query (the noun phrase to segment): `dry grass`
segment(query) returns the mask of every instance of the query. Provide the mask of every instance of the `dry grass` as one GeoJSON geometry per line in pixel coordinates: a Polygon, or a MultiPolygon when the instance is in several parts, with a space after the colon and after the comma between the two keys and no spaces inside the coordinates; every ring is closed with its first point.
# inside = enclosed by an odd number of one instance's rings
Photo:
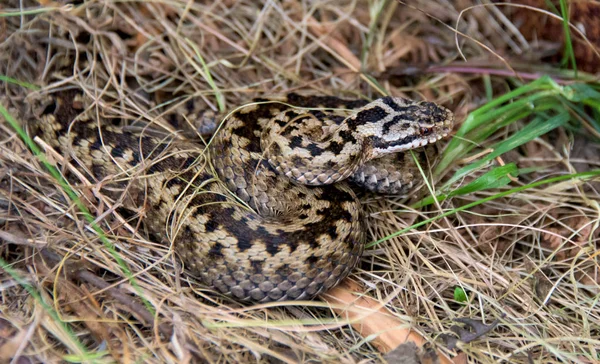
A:
{"type": "MultiPolygon", "coordinates": [[[[276,2],[234,1],[182,1],[130,2],[99,0],[68,6],[63,2],[10,0],[0,5],[0,39],[0,101],[25,126],[27,114],[22,111],[28,83],[49,88],[77,85],[99,100],[97,114],[150,123],[171,132],[157,103],[172,109],[192,96],[200,98],[214,111],[227,111],[256,97],[301,90],[336,96],[376,98],[384,93],[437,101],[455,111],[458,121],[496,95],[504,94],[520,82],[548,72],[567,83],[572,74],[540,65],[536,57],[555,50],[553,43],[529,43],[498,7],[479,7],[460,13],[471,1],[451,2],[416,1],[409,6],[393,1],[290,1],[276,2]],[[460,15],[458,30],[474,39],[459,38],[457,47],[454,28],[460,15]]],[[[141,223],[123,213],[91,183],[75,173],[74,162],[58,165],[104,232],[106,239],[133,274],[133,282],[97,234],[92,234],[85,216],[4,119],[0,125],[0,202],[1,276],[0,362],[19,355],[32,362],[84,361],[89,362],[382,362],[383,356],[371,342],[375,337],[363,337],[322,300],[243,307],[203,289],[181,271],[181,265],[170,247],[149,241],[141,223]]],[[[559,128],[503,155],[493,164],[514,162],[524,172],[505,185],[465,194],[416,210],[411,205],[430,193],[426,188],[411,197],[365,197],[372,242],[380,240],[418,222],[451,211],[448,216],[382,242],[366,252],[361,266],[351,277],[400,320],[452,357],[462,350],[471,362],[592,362],[599,359],[600,336],[598,232],[598,186],[578,178],[519,190],[458,213],[453,209],[544,178],[600,168],[600,147],[573,129],[559,128]],[[451,352],[438,337],[449,332],[455,318],[479,319],[489,323],[500,317],[500,324],[490,333],[451,352]],[[466,300],[459,303],[456,288],[466,291],[466,300]]],[[[486,147],[505,139],[528,122],[524,121],[505,126],[485,139],[478,148],[435,177],[438,186],[460,168],[481,157],[486,147]]],[[[452,190],[465,185],[486,172],[485,167],[453,183],[452,190]]],[[[589,136],[599,136],[592,122],[581,121],[589,136]]]]}

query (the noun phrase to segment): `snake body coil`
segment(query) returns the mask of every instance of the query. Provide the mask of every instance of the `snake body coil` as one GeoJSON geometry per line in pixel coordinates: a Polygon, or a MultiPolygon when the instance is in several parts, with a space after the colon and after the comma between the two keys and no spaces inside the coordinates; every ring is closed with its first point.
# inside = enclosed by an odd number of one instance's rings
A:
{"type": "Polygon", "coordinates": [[[405,99],[386,97],[370,103],[361,100],[349,101],[331,97],[308,97],[292,94],[278,101],[261,100],[240,108],[229,117],[206,149],[170,138],[160,138],[142,133],[131,133],[102,120],[93,120],[78,92],[69,91],[51,96],[39,113],[42,121],[35,126],[44,140],[78,162],[84,170],[107,190],[127,187],[123,205],[128,208],[145,207],[145,227],[171,245],[183,260],[187,271],[200,278],[204,284],[239,300],[264,302],[291,299],[308,299],[333,286],[349,274],[361,256],[366,237],[363,213],[360,203],[344,179],[348,178],[370,190],[389,193],[402,192],[413,178],[402,173],[401,166],[393,165],[399,158],[391,154],[425,145],[446,136],[452,127],[453,116],[447,109],[428,102],[416,103],[405,99]]]}

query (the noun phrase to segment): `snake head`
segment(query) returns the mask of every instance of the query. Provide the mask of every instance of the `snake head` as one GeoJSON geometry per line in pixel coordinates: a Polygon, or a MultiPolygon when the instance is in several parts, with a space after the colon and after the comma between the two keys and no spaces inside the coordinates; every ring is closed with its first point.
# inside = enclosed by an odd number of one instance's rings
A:
{"type": "Polygon", "coordinates": [[[264,155],[271,167],[281,174],[303,184],[312,185],[323,185],[333,183],[347,178],[368,161],[392,153],[417,148],[436,141],[449,134],[453,126],[454,116],[448,109],[430,102],[416,102],[402,98],[383,97],[361,107],[349,116],[332,111],[327,113],[308,109],[294,108],[281,112],[267,123],[262,132],[260,144],[264,155]]]}
{"type": "Polygon", "coordinates": [[[403,98],[384,97],[369,104],[357,114],[356,119],[373,120],[372,122],[363,122],[362,125],[357,125],[357,131],[365,136],[365,140],[369,146],[372,158],[380,157],[386,154],[404,151],[421,147],[439,140],[445,137],[451,132],[454,122],[454,114],[444,107],[431,102],[424,101],[416,102],[403,98]]]}

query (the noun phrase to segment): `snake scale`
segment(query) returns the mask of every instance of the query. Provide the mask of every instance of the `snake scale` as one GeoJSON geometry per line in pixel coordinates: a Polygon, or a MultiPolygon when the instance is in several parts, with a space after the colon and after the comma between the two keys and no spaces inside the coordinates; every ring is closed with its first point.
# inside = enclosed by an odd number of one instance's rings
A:
{"type": "Polygon", "coordinates": [[[143,131],[133,133],[97,116],[94,109],[79,90],[63,90],[41,99],[35,107],[34,133],[72,160],[110,195],[120,196],[126,191],[121,204],[127,209],[144,209],[143,220],[147,230],[169,244],[181,258],[187,272],[199,278],[203,284],[240,301],[264,302],[282,300],[309,299],[332,287],[349,274],[359,261],[366,239],[366,228],[361,204],[345,179],[372,191],[387,193],[401,193],[411,186],[413,177],[402,173],[402,151],[420,147],[445,137],[452,129],[454,118],[449,110],[430,102],[415,102],[401,98],[384,97],[371,102],[324,96],[301,96],[293,93],[276,100],[259,99],[231,113],[206,147],[169,136],[160,137],[143,131]]]}

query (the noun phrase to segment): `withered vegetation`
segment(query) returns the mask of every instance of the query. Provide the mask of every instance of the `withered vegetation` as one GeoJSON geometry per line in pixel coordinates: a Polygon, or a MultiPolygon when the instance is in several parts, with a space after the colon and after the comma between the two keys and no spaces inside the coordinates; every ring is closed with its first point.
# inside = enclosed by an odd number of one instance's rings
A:
{"type": "Polygon", "coordinates": [[[600,359],[600,291],[598,173],[600,166],[597,79],[589,73],[598,62],[599,24],[593,21],[594,7],[582,2],[568,10],[573,24],[568,38],[560,18],[561,4],[546,9],[546,1],[520,1],[518,7],[483,1],[300,1],[137,1],[95,0],[86,1],[10,0],[0,3],[0,103],[6,110],[0,118],[0,361],[37,362],[313,362],[380,362],[385,358],[377,339],[383,332],[367,336],[332,309],[330,300],[243,306],[200,287],[194,279],[184,274],[176,252],[146,234],[142,211],[125,211],[76,169],[77,163],[47,149],[44,154],[68,181],[79,200],[50,173],[9,120],[26,130],[33,115],[26,106],[29,93],[75,85],[97,100],[97,114],[123,124],[148,123],[165,133],[179,129],[196,138],[194,112],[184,107],[190,98],[214,112],[226,112],[255,98],[298,91],[370,100],[388,94],[438,102],[456,112],[458,141],[446,149],[443,169],[422,165],[429,184],[409,196],[362,196],[368,216],[370,244],[358,269],[350,278],[358,289],[386,309],[392,325],[409,328],[438,350],[460,362],[593,362],[600,359]],[[463,134],[460,123],[487,116],[473,112],[505,94],[526,86],[543,75],[552,75],[526,92],[501,102],[502,110],[493,116],[493,130],[481,126],[463,134]],[[469,340],[455,340],[451,351],[440,337],[453,334],[454,319],[480,321],[487,332],[469,340]],[[501,153],[475,167],[507,140],[516,140],[501,153]],[[176,125],[164,115],[175,109],[182,110],[176,125]],[[537,135],[528,125],[549,128],[537,135]],[[439,202],[423,203],[431,195],[441,197],[439,202]],[[90,220],[97,222],[100,232],[92,230],[90,220]],[[579,74],[572,71],[573,63],[581,65],[579,74]]]}

